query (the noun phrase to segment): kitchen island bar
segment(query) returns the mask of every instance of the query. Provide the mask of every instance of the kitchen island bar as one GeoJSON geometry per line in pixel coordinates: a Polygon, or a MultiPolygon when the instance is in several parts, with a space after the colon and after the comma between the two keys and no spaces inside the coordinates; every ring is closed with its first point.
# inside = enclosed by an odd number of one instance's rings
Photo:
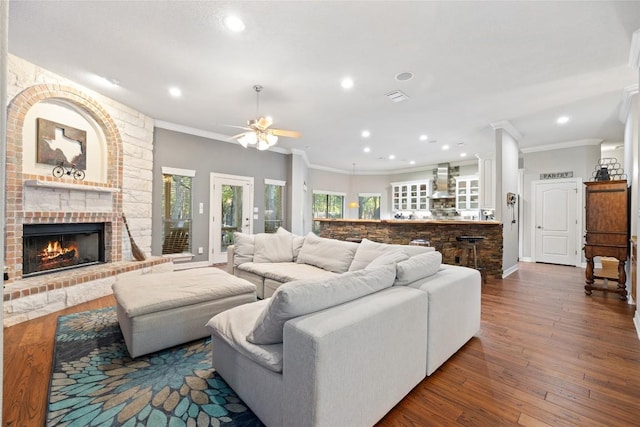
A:
{"type": "Polygon", "coordinates": [[[341,240],[356,240],[365,238],[376,242],[396,244],[409,244],[412,240],[421,239],[428,240],[432,246],[442,253],[444,263],[454,265],[474,266],[467,245],[456,240],[457,236],[484,236],[483,240],[477,243],[479,263],[487,277],[502,278],[503,242],[502,223],[498,221],[442,220],[371,220],[349,219],[314,219],[319,227],[319,236],[341,240]]]}

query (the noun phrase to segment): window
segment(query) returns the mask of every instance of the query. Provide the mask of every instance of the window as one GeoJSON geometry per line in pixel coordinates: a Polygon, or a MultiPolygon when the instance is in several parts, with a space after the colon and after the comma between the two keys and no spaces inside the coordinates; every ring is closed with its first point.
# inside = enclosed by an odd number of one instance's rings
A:
{"type": "Polygon", "coordinates": [[[267,233],[274,233],[284,222],[284,191],[286,183],[287,182],[274,180],[265,179],[265,202],[264,225],[264,231],[267,233]]]}
{"type": "Polygon", "coordinates": [[[163,213],[162,217],[163,221],[163,239],[162,254],[170,254],[187,252],[191,252],[192,216],[192,182],[195,175],[195,171],[163,167],[163,195],[162,199],[163,213]]]}
{"type": "MultiPolygon", "coordinates": [[[[320,191],[316,193],[314,190],[313,199],[313,218],[343,218],[345,193],[325,192],[320,191]]],[[[314,221],[312,231],[317,234],[319,230],[319,224],[314,221]]]]}
{"type": "Polygon", "coordinates": [[[381,195],[378,193],[360,193],[358,196],[359,210],[358,219],[380,219],[380,205],[381,195]]]}

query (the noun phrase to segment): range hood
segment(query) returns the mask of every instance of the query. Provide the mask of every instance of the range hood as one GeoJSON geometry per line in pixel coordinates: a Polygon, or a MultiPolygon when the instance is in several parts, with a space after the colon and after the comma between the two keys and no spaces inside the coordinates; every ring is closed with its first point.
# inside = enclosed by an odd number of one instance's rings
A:
{"type": "Polygon", "coordinates": [[[436,182],[436,191],[429,197],[433,199],[451,198],[455,198],[454,194],[449,193],[448,187],[449,179],[449,163],[442,163],[438,165],[437,169],[436,182]]]}

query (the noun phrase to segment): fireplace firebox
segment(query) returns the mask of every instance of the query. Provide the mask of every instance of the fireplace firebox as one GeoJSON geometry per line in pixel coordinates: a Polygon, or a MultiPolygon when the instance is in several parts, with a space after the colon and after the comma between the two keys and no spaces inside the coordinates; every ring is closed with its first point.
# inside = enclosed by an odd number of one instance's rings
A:
{"type": "Polygon", "coordinates": [[[23,225],[23,277],[31,276],[106,262],[105,260],[104,223],[66,223],[62,224],[45,224],[23,225]]]}

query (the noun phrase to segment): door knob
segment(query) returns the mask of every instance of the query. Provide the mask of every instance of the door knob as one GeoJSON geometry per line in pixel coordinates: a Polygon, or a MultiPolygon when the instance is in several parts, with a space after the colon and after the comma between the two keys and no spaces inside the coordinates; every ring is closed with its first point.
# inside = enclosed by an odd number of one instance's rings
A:
{"type": "Polygon", "coordinates": [[[542,229],[544,227],[540,226],[537,226],[538,229],[542,229]]]}

